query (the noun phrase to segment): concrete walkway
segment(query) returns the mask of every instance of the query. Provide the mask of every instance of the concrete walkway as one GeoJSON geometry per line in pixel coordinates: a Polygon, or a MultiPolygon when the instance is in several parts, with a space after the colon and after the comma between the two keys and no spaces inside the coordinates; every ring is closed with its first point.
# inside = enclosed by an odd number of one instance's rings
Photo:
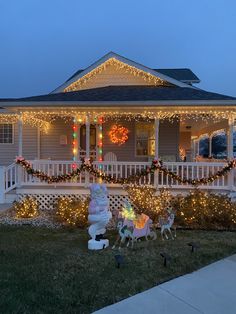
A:
{"type": "Polygon", "coordinates": [[[196,314],[200,313],[209,314],[232,314],[236,313],[236,255],[219,261],[190,274],[177,278],[115,304],[107,307],[95,312],[97,314],[114,314],[118,313],[127,314],[175,314],[196,314]]]}

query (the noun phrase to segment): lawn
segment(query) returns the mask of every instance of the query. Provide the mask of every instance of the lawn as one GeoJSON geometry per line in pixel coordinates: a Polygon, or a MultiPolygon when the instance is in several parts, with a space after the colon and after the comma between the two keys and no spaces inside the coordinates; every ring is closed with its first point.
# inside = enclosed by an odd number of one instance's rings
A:
{"type": "MultiPolygon", "coordinates": [[[[231,232],[201,231],[178,231],[176,240],[162,241],[158,235],[159,240],[137,243],[133,249],[122,249],[125,261],[124,265],[119,269],[115,267],[114,255],[118,252],[108,249],[98,252],[87,251],[87,244],[88,237],[86,231],[67,229],[57,229],[35,228],[28,226],[18,227],[0,226],[0,305],[1,313],[90,313],[98,309],[138,293],[177,276],[191,272],[203,266],[236,252],[236,233],[231,232]],[[168,267],[164,267],[160,252],[165,252],[171,255],[172,259],[168,267]],[[191,241],[196,241],[200,242],[200,249],[193,254],[187,243],[191,241]]],[[[115,234],[111,231],[109,238],[114,241],[115,234]]]]}

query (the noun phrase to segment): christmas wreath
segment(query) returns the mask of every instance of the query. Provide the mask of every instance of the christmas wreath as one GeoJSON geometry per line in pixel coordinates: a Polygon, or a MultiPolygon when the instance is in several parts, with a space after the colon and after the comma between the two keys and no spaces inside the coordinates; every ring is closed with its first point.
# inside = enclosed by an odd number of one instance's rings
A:
{"type": "Polygon", "coordinates": [[[115,124],[115,125],[112,126],[109,132],[109,136],[112,143],[119,145],[119,146],[123,144],[128,140],[128,136],[129,130],[125,127],[124,126],[115,124]]]}

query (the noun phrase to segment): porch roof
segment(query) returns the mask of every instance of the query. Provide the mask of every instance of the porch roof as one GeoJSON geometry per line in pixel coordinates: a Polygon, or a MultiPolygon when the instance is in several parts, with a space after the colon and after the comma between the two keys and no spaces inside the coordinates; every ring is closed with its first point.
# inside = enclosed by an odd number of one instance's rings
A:
{"type": "Polygon", "coordinates": [[[176,102],[181,105],[180,101],[186,104],[191,103],[205,104],[208,102],[218,104],[222,103],[228,104],[228,100],[231,105],[236,105],[236,97],[233,97],[216,93],[205,91],[201,89],[180,87],[170,87],[148,86],[108,86],[98,88],[75,91],[76,92],[59,93],[55,93],[44,95],[23,98],[5,99],[0,99],[1,106],[5,107],[12,106],[33,106],[50,106],[50,104],[54,105],[57,103],[69,105],[70,103],[74,105],[85,103],[93,103],[94,107],[104,101],[104,105],[112,106],[112,103],[119,102],[121,107],[122,103],[132,102],[156,102],[161,103],[169,102],[169,104],[176,102]]]}

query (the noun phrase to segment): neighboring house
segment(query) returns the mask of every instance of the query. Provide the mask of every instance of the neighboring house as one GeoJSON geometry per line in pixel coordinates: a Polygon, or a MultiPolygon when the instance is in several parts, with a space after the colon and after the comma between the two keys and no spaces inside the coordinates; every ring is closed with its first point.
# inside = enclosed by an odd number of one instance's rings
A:
{"type": "MultiPolygon", "coordinates": [[[[220,169],[224,164],[211,159],[199,157],[199,142],[204,135],[210,138],[224,129],[228,136],[227,149],[229,158],[233,158],[233,141],[234,117],[236,106],[236,98],[202,90],[194,86],[201,81],[190,69],[152,69],[110,52],[87,68],[78,71],[50,94],[16,99],[0,99],[0,167],[0,179],[4,186],[0,194],[0,201],[4,202],[9,193],[15,196],[15,192],[21,194],[35,194],[35,186],[42,187],[36,192],[54,194],[50,186],[17,170],[14,160],[17,155],[29,160],[34,168],[51,175],[58,175],[71,172],[74,166],[79,164],[82,157],[93,157],[95,166],[114,177],[126,177],[144,168],[155,158],[162,158],[167,168],[184,177],[199,178],[220,169]]],[[[77,181],[54,184],[52,188],[57,188],[58,194],[63,194],[66,187],[68,193],[80,193],[94,178],[81,174],[77,181]],[[80,190],[73,191],[78,186],[80,190]]],[[[155,179],[151,179],[147,182],[156,186],[170,186],[177,189],[187,187],[168,179],[162,174],[158,174],[155,179]]],[[[209,185],[204,188],[223,190],[234,190],[232,180],[222,178],[209,185]]],[[[212,147],[210,139],[208,153],[211,158],[212,147]]]]}

